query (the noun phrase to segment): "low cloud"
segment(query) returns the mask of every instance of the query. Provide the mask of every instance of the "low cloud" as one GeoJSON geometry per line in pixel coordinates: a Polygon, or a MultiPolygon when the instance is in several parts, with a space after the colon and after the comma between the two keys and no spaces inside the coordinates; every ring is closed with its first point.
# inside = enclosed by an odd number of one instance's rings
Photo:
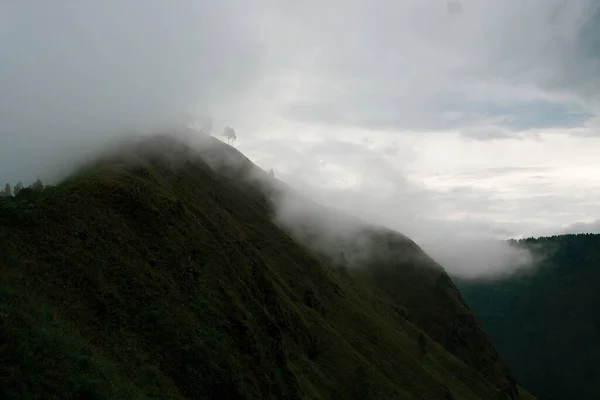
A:
{"type": "MultiPolygon", "coordinates": [[[[260,153],[271,152],[259,163],[312,198],[373,222],[389,226],[415,238],[423,246],[475,233],[485,237],[518,235],[529,226],[563,225],[572,216],[559,205],[580,189],[546,184],[562,177],[546,175],[546,182],[535,187],[537,195],[514,193],[515,183],[483,175],[465,184],[449,166],[469,163],[471,170],[484,171],[490,158],[501,160],[503,165],[519,166],[534,158],[539,165],[554,162],[582,187],[589,187],[593,145],[558,139],[550,158],[541,129],[560,130],[561,136],[597,137],[600,94],[598,39],[599,6],[592,0],[458,1],[385,0],[373,6],[363,2],[335,0],[331,2],[274,2],[270,0],[208,2],[147,0],[113,1],[101,2],[47,2],[34,5],[24,1],[0,2],[0,44],[4,57],[0,72],[0,182],[30,182],[39,176],[45,181],[58,178],[96,147],[116,141],[124,132],[155,131],[183,120],[217,133],[230,123],[239,135],[236,145],[257,160],[260,153]],[[587,156],[586,164],[578,172],[566,168],[587,156]],[[503,143],[498,149],[481,145],[503,143]],[[418,144],[415,135],[429,138],[418,144]],[[457,193],[446,189],[464,187],[457,193]],[[564,155],[577,153],[576,160],[564,155]]],[[[469,270],[486,267],[462,260],[469,270]]],[[[586,203],[584,211],[589,214],[596,209],[586,203]]],[[[492,250],[500,260],[512,259],[492,250]]],[[[534,187],[526,175],[524,184],[534,187]]]]}
{"type": "Polygon", "coordinates": [[[511,223],[497,224],[489,220],[469,219],[462,216],[456,220],[447,219],[455,199],[461,199],[456,208],[465,207],[465,196],[470,194],[472,203],[469,207],[470,213],[479,208],[481,213],[490,212],[490,204],[483,193],[466,186],[458,192],[442,193],[429,189],[406,176],[402,163],[397,164],[395,154],[387,157],[387,146],[370,149],[355,143],[330,142],[305,144],[312,149],[302,151],[303,157],[298,160],[295,168],[278,172],[276,167],[276,176],[289,184],[297,192],[308,199],[303,201],[294,194],[278,199],[278,222],[307,240],[308,232],[320,233],[325,239],[315,245],[326,248],[337,241],[351,241],[363,244],[363,252],[369,252],[360,227],[362,223],[390,228],[413,239],[418,245],[438,262],[452,275],[471,278],[476,277],[495,277],[510,273],[531,264],[532,258],[528,251],[511,245],[505,239],[515,236],[520,227],[511,223]],[[310,200],[342,212],[347,216],[336,213],[327,214],[322,208],[316,208],[310,200]]]}
{"type": "Polygon", "coordinates": [[[578,222],[567,226],[560,229],[559,233],[568,234],[591,233],[600,234],[600,218],[595,220],[586,222],[578,222]]]}
{"type": "Polygon", "coordinates": [[[504,241],[490,239],[449,237],[437,242],[430,243],[423,248],[433,257],[441,263],[450,275],[466,278],[498,278],[532,267],[536,261],[532,253],[526,248],[504,241]]]}

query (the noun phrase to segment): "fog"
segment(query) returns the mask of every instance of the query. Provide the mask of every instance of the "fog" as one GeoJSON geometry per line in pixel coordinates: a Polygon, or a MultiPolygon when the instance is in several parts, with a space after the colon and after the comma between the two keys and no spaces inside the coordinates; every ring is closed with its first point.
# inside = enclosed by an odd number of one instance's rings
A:
{"type": "Polygon", "coordinates": [[[252,8],[236,3],[237,13],[230,13],[226,2],[198,7],[197,2],[176,0],[168,3],[159,0],[141,1],[62,1],[36,2],[0,1],[0,44],[3,54],[0,72],[0,181],[30,181],[38,175],[53,180],[81,153],[100,143],[105,143],[126,132],[151,130],[202,113],[218,116],[224,105],[230,103],[234,113],[236,96],[241,96],[256,74],[261,55],[254,35],[247,34],[244,13],[251,19],[252,8]],[[242,61],[243,68],[237,66],[242,61]]]}
{"type": "Polygon", "coordinates": [[[364,227],[385,227],[393,229],[411,239],[430,256],[444,267],[450,275],[470,279],[489,279],[502,278],[513,273],[530,269],[539,262],[527,248],[508,241],[501,235],[478,234],[477,229],[461,230],[448,221],[436,220],[428,217],[427,213],[432,212],[436,205],[436,199],[408,182],[399,183],[393,197],[383,196],[375,190],[360,194],[337,190],[318,188],[306,183],[290,180],[291,188],[276,199],[277,212],[276,222],[300,238],[310,238],[311,234],[318,232],[320,240],[311,240],[312,245],[334,258],[338,257],[341,247],[334,247],[337,242],[352,242],[363,254],[345,254],[350,267],[360,268],[360,262],[366,257],[377,255],[379,250],[364,233],[364,227]]]}
{"type": "MultiPolygon", "coordinates": [[[[500,41],[503,24],[515,17],[514,3],[494,2],[489,11],[474,2],[439,2],[421,6],[419,2],[386,3],[371,13],[358,2],[351,2],[344,17],[339,14],[345,3],[297,5],[267,1],[248,2],[231,0],[215,2],[144,0],[94,2],[65,0],[52,2],[0,1],[0,47],[4,53],[0,68],[0,182],[31,182],[39,176],[46,182],[61,178],[87,157],[126,134],[160,131],[175,124],[195,124],[218,134],[231,125],[239,138],[236,144],[250,143],[273,118],[294,118],[309,125],[313,123],[366,126],[373,128],[421,129],[442,127],[440,104],[457,102],[458,82],[472,76],[502,79],[507,74],[520,83],[540,83],[532,92],[553,98],[568,98],[581,105],[593,95],[579,79],[564,80],[558,72],[539,69],[554,61],[560,64],[560,71],[580,71],[581,79],[597,73],[585,59],[580,63],[562,61],[576,37],[569,23],[582,27],[590,2],[580,1],[567,13],[564,2],[553,1],[550,13],[557,22],[556,53],[544,50],[531,70],[523,71],[534,49],[545,47],[547,22],[532,23],[545,3],[537,0],[522,13],[524,46],[519,46],[520,39],[512,35],[509,43],[500,41]],[[489,44],[471,31],[480,27],[494,39],[489,44]],[[385,30],[377,31],[379,18],[383,18],[385,30]],[[485,54],[487,59],[472,59],[472,54],[485,54]],[[460,80],[448,72],[459,68],[460,80]],[[458,48],[456,55],[445,51],[434,50],[458,48]],[[546,91],[560,86],[558,95],[546,91]],[[413,10],[419,19],[410,21],[413,10]],[[437,25],[448,28],[448,36],[437,25]],[[399,45],[403,51],[391,52],[399,45]],[[488,67],[495,72],[486,76],[488,67]],[[433,40],[437,46],[426,47],[433,40]],[[507,62],[497,62],[502,55],[507,62]],[[541,75],[546,81],[536,82],[541,75]]],[[[429,217],[443,200],[398,174],[391,175],[387,166],[372,160],[356,166],[365,176],[387,176],[385,183],[375,180],[357,192],[321,188],[313,182],[282,174],[281,178],[307,197],[337,208],[375,224],[381,224],[407,234],[452,273],[463,276],[495,276],[530,263],[529,254],[506,244],[502,232],[494,237],[480,234],[477,224],[469,227],[429,217]]],[[[353,228],[328,222],[327,229],[345,235],[353,228]]],[[[475,97],[487,95],[479,83],[468,86],[475,97]]],[[[320,225],[323,217],[301,220],[320,225]]],[[[298,132],[277,132],[292,139],[298,132]]],[[[504,102],[511,96],[502,90],[504,102]]]]}

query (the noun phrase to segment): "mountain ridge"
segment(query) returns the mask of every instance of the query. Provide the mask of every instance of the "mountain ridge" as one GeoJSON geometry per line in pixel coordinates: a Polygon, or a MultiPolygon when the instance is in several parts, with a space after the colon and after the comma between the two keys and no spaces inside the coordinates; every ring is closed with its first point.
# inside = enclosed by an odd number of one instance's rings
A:
{"type": "MultiPolygon", "coordinates": [[[[431,298],[444,300],[440,309],[460,316],[470,314],[454,304],[455,288],[441,267],[434,269],[441,282],[419,271],[420,259],[412,257],[388,264],[390,254],[398,256],[420,250],[417,245],[388,229],[372,237],[387,253],[363,271],[354,268],[338,269],[309,242],[301,242],[295,232],[279,228],[272,198],[283,188],[236,151],[212,138],[201,138],[208,145],[195,150],[184,142],[160,135],[106,154],[100,161],[88,165],[61,183],[38,192],[27,191],[0,201],[0,296],[4,300],[0,308],[0,357],[6,366],[0,378],[3,398],[41,397],[50,390],[62,397],[117,398],[256,398],[493,398],[527,396],[489,347],[478,361],[471,357],[477,352],[459,343],[452,354],[447,351],[449,332],[463,339],[475,334],[481,344],[490,345],[475,319],[448,330],[449,321],[428,327],[424,322],[440,313],[417,307],[416,292],[393,296],[399,290],[381,286],[383,282],[406,279],[426,293],[440,285],[431,298]]],[[[341,243],[350,250],[352,241],[341,243]]]]}

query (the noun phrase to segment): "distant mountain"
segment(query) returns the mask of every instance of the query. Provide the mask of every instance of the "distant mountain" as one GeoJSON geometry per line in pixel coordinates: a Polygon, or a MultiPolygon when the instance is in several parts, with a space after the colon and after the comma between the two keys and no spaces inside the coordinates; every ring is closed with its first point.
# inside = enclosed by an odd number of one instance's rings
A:
{"type": "Polygon", "coordinates": [[[40,398],[131,399],[139,398],[252,399],[479,399],[531,398],[516,382],[447,274],[414,243],[397,232],[372,226],[309,202],[257,167],[235,149],[207,136],[193,146],[169,136],[157,136],[121,144],[56,186],[27,188],[0,200],[0,399],[40,398]]]}
{"type": "Polygon", "coordinates": [[[479,318],[483,326],[519,381],[541,399],[600,399],[600,234],[576,234],[521,240],[520,244],[528,247],[542,260],[531,269],[504,279],[491,281],[456,281],[467,303],[479,318]]]}

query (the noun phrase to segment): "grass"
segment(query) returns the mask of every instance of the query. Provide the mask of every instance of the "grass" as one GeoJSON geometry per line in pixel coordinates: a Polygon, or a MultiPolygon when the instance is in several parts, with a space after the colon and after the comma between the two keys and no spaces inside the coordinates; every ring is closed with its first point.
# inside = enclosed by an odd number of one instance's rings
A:
{"type": "MultiPolygon", "coordinates": [[[[380,264],[374,275],[346,273],[330,268],[316,252],[273,223],[273,211],[265,191],[240,177],[250,166],[243,160],[237,165],[214,169],[184,146],[159,137],[162,152],[175,157],[159,156],[143,147],[133,149],[127,157],[113,156],[89,166],[65,181],[40,193],[25,192],[0,202],[0,398],[41,398],[350,399],[505,399],[500,375],[481,373],[480,364],[493,368],[498,362],[491,359],[485,364],[474,358],[477,348],[465,352],[457,348],[453,355],[439,337],[464,311],[454,303],[451,285],[436,295],[429,271],[424,278],[418,264],[408,269],[404,263],[380,264]],[[392,271],[392,278],[406,280],[404,286],[384,287],[384,271],[392,271]],[[397,295],[411,285],[424,299],[421,308],[416,307],[418,294],[397,295]],[[423,357],[417,342],[424,329],[429,344],[423,357]],[[431,317],[441,318],[430,327],[423,321],[431,317]]],[[[477,331],[474,337],[488,345],[485,335],[477,331]]]]}

